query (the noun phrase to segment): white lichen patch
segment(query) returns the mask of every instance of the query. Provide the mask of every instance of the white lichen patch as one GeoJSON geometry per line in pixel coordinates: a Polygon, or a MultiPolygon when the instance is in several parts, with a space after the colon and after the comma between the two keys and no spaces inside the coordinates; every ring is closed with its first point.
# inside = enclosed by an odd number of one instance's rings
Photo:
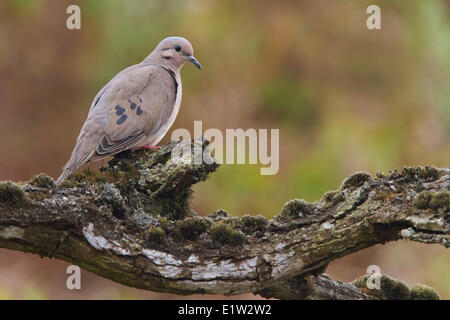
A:
{"type": "Polygon", "coordinates": [[[191,254],[193,255],[190,255],[186,262],[191,263],[199,263],[199,257],[195,255],[191,254]]]}
{"type": "Polygon", "coordinates": [[[8,227],[1,229],[0,230],[0,238],[9,239],[22,239],[25,231],[24,229],[16,226],[8,226],[8,227]]]}
{"type": "Polygon", "coordinates": [[[408,228],[406,229],[402,229],[400,233],[402,237],[407,239],[412,237],[415,233],[413,229],[412,228],[408,228]]]}
{"type": "Polygon", "coordinates": [[[51,198],[46,198],[44,201],[44,205],[47,207],[53,208],[57,206],[57,201],[56,203],[55,199],[51,198]]]}
{"type": "Polygon", "coordinates": [[[57,194],[52,197],[44,199],[42,202],[35,203],[46,208],[47,209],[57,209],[63,207],[70,206],[76,209],[82,198],[83,197],[78,197],[74,195],[61,196],[57,194]]]}
{"type": "Polygon", "coordinates": [[[327,222],[323,223],[322,223],[321,227],[324,229],[328,230],[333,228],[333,225],[327,222]]]}
{"type": "Polygon", "coordinates": [[[129,255],[131,254],[129,250],[125,249],[122,248],[118,243],[119,242],[111,242],[101,236],[97,236],[94,232],[94,227],[93,223],[89,223],[88,227],[84,227],[83,230],[83,234],[90,245],[98,250],[111,250],[121,255],[129,255]]]}
{"type": "Polygon", "coordinates": [[[285,246],[286,247],[287,244],[285,243],[280,243],[278,244],[277,244],[275,249],[278,251],[282,250],[285,246]]]}
{"type": "Polygon", "coordinates": [[[193,159],[191,150],[191,146],[190,144],[186,144],[180,143],[175,146],[172,150],[171,155],[169,162],[178,165],[188,165],[193,163],[193,159]]]}
{"type": "Polygon", "coordinates": [[[412,222],[416,228],[421,229],[435,231],[441,231],[444,229],[445,223],[443,218],[434,219],[430,218],[423,218],[415,216],[411,216],[406,219],[412,222]]]}
{"type": "Polygon", "coordinates": [[[293,261],[293,257],[295,256],[295,252],[296,251],[292,250],[287,253],[277,253],[273,255],[266,254],[265,253],[263,257],[266,262],[270,263],[272,267],[272,271],[271,276],[276,278],[283,275],[291,268],[298,265],[299,261],[293,261]]]}
{"type": "Polygon", "coordinates": [[[256,271],[257,257],[249,259],[239,263],[234,263],[229,260],[222,261],[218,264],[211,261],[206,261],[204,265],[197,266],[191,269],[192,274],[191,278],[195,281],[203,280],[211,280],[219,278],[232,278],[236,279],[243,278],[251,278],[256,277],[256,271]]]}
{"type": "Polygon", "coordinates": [[[176,278],[182,271],[182,269],[178,267],[174,266],[164,266],[164,268],[159,269],[159,272],[163,277],[168,278],[176,278]]]}
{"type": "Polygon", "coordinates": [[[145,256],[152,260],[154,264],[163,266],[166,265],[171,265],[180,266],[184,263],[180,260],[178,260],[171,254],[170,254],[152,249],[143,249],[142,251],[145,256]]]}
{"type": "Polygon", "coordinates": [[[104,202],[114,204],[112,205],[120,206],[123,201],[123,198],[120,192],[115,186],[115,185],[111,183],[107,183],[103,185],[103,189],[98,198],[99,200],[104,202]]]}

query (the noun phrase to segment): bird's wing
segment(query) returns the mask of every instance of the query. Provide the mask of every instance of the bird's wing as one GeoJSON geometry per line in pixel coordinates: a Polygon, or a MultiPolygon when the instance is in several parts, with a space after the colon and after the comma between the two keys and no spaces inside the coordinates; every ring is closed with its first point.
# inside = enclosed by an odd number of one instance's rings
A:
{"type": "MultiPolygon", "coordinates": [[[[154,65],[137,65],[136,67],[125,70],[112,80],[107,89],[99,99],[104,108],[98,108],[98,112],[107,112],[107,120],[104,134],[101,138],[91,159],[103,158],[133,147],[147,136],[156,132],[169,118],[173,110],[177,93],[177,82],[170,70],[154,65]]],[[[92,111],[95,115],[97,106],[92,111]]]]}

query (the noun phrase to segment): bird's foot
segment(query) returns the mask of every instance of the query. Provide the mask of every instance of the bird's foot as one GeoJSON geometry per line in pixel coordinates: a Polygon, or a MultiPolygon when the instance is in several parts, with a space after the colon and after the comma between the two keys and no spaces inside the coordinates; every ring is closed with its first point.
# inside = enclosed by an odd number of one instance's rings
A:
{"type": "Polygon", "coordinates": [[[161,146],[152,146],[148,144],[142,146],[141,145],[140,150],[157,150],[161,149],[161,146]]]}

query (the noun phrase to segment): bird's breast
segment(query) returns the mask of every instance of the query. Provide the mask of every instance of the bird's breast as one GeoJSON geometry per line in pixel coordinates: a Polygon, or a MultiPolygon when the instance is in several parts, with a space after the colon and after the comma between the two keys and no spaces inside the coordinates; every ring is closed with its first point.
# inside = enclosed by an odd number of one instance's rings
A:
{"type": "MultiPolygon", "coordinates": [[[[166,122],[164,124],[163,122],[157,132],[153,133],[146,138],[143,142],[139,144],[140,146],[149,144],[154,145],[158,144],[167,133],[175,121],[180,109],[182,96],[182,88],[181,79],[179,75],[174,73],[175,87],[176,93],[174,103],[170,114],[166,122]]],[[[167,94],[168,99],[171,98],[167,94]]]]}

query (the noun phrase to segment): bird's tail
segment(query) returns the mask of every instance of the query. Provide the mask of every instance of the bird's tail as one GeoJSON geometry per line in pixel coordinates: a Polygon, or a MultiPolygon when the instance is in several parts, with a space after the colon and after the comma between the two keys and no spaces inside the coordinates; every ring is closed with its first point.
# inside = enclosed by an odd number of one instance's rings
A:
{"type": "Polygon", "coordinates": [[[92,148],[88,148],[91,146],[87,146],[88,142],[86,139],[79,139],[73,151],[69,160],[63,168],[62,174],[60,176],[56,181],[57,185],[61,183],[65,180],[77,169],[89,160],[89,159],[95,151],[95,148],[92,152],[92,148]]]}
{"type": "Polygon", "coordinates": [[[57,183],[58,185],[68,178],[73,172],[75,170],[72,170],[69,168],[64,167],[64,168],[62,173],[56,181],[56,185],[57,183]]]}

